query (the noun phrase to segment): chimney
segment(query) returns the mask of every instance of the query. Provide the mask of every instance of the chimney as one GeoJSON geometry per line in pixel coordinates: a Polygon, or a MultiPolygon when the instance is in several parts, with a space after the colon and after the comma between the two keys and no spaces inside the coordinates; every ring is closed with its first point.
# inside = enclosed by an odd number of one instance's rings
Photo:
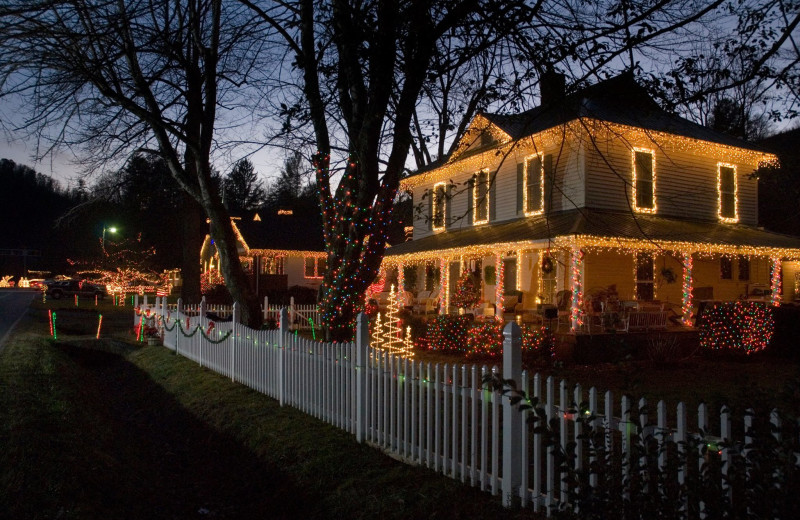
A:
{"type": "Polygon", "coordinates": [[[565,93],[566,84],[565,75],[558,72],[552,69],[549,69],[541,75],[540,80],[541,105],[546,106],[557,104],[565,98],[566,92],[565,93]]]}

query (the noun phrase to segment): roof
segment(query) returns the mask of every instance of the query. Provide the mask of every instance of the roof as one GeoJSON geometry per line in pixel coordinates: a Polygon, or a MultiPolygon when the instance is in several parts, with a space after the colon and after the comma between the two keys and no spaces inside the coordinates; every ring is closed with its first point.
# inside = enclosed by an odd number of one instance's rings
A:
{"type": "Polygon", "coordinates": [[[324,251],[324,245],[321,218],[318,213],[295,212],[287,214],[267,213],[262,211],[257,213],[262,220],[253,220],[255,213],[235,221],[236,225],[250,249],[313,251],[324,251]]]}
{"type": "Polygon", "coordinates": [[[599,237],[610,239],[612,248],[615,240],[619,242],[621,247],[631,247],[625,241],[674,242],[750,248],[768,248],[784,250],[795,250],[792,256],[800,257],[800,237],[780,234],[745,225],[681,220],[649,215],[586,209],[578,209],[553,214],[549,216],[527,217],[499,223],[449,231],[402,243],[387,249],[386,257],[419,253],[432,253],[437,251],[461,249],[473,246],[484,246],[488,249],[494,244],[507,244],[555,239],[559,237],[584,236],[599,237]]]}
{"type": "MultiPolygon", "coordinates": [[[[748,142],[703,126],[666,111],[657,104],[645,89],[635,81],[632,73],[625,73],[586,87],[568,95],[559,102],[540,106],[518,114],[509,115],[486,113],[479,114],[507,134],[514,140],[520,139],[581,118],[587,118],[676,135],[758,152],[771,152],[769,148],[762,145],[748,142]]],[[[441,163],[419,170],[419,174],[441,167],[441,163]]]]}

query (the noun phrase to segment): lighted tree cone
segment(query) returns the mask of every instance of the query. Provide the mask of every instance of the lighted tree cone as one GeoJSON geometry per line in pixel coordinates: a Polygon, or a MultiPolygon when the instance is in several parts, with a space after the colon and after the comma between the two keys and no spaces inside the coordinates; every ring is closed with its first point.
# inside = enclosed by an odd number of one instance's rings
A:
{"type": "Polygon", "coordinates": [[[469,271],[465,271],[457,281],[455,290],[451,298],[452,303],[454,307],[470,309],[476,306],[480,299],[479,290],[473,276],[469,271]]]}
{"type": "Polygon", "coordinates": [[[392,354],[399,354],[403,349],[403,341],[401,337],[401,332],[399,316],[399,307],[396,296],[394,285],[392,285],[390,291],[385,320],[383,324],[383,340],[382,349],[392,354]]]}

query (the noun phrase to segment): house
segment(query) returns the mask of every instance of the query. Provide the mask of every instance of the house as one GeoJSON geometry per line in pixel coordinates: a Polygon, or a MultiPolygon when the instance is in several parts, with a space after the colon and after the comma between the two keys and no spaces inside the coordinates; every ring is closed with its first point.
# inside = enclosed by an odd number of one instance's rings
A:
{"type": "MultiPolygon", "coordinates": [[[[268,212],[255,212],[242,217],[232,217],[233,228],[238,238],[237,246],[244,269],[250,275],[253,287],[260,297],[271,291],[285,291],[289,288],[297,286],[318,290],[326,268],[326,255],[324,248],[321,224],[317,215],[310,215],[305,212],[296,212],[292,209],[283,208],[268,212]]],[[[207,234],[200,253],[203,274],[207,277],[218,272],[219,256],[211,238],[207,234]]]]}
{"type": "Polygon", "coordinates": [[[451,303],[457,280],[467,269],[480,281],[480,296],[495,314],[536,312],[549,305],[559,306],[571,331],[580,330],[587,314],[608,300],[654,303],[673,312],[674,321],[691,324],[700,302],[752,298],[780,302],[782,262],[800,258],[800,238],[765,231],[757,227],[757,180],[751,175],[760,165],[777,159],[763,148],[705,128],[662,110],[629,73],[618,76],[565,95],[563,77],[552,74],[543,79],[542,106],[517,115],[481,114],[476,116],[454,153],[438,164],[405,179],[403,187],[412,192],[416,213],[412,240],[388,248],[382,268],[408,290],[438,292],[440,313],[456,312],[451,303]]]}

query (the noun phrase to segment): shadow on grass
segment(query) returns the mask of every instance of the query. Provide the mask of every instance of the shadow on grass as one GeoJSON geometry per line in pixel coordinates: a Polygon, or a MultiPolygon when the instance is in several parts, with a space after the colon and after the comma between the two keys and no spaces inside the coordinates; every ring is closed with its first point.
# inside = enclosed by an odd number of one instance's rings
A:
{"type": "Polygon", "coordinates": [[[31,382],[41,384],[40,391],[69,393],[68,402],[52,401],[45,397],[37,402],[50,402],[52,409],[27,426],[37,430],[28,434],[24,446],[15,452],[22,457],[8,462],[13,463],[12,475],[3,485],[8,503],[0,509],[6,518],[300,518],[319,515],[314,509],[315,501],[300,490],[278,469],[264,462],[230,436],[214,429],[190,413],[146,373],[118,354],[57,342],[53,358],[57,366],[53,377],[31,382]],[[75,382],[74,391],[63,387],[75,382]]]}

